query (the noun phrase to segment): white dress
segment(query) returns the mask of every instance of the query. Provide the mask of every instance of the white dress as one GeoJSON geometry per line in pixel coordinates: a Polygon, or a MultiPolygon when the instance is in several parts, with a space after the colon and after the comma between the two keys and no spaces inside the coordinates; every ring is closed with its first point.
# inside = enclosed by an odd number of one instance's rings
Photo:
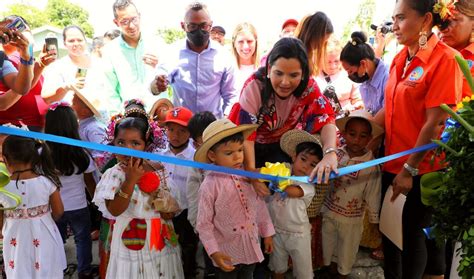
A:
{"type": "MultiPolygon", "coordinates": [[[[162,249],[150,248],[151,228],[152,221],[161,223],[161,229],[165,225],[174,232],[172,222],[160,219],[160,214],[149,207],[148,202],[149,196],[141,191],[136,185],[128,207],[122,214],[118,216],[115,223],[112,237],[110,258],[107,270],[106,278],[180,278],[184,278],[180,253],[179,243],[172,244],[169,240],[164,240],[165,245],[162,249]],[[139,228],[145,236],[141,239],[143,247],[135,250],[130,249],[125,246],[124,242],[137,240],[124,237],[124,232],[130,227],[129,224],[133,220],[139,220],[144,223],[139,225],[139,228]]],[[[105,200],[113,200],[116,192],[118,192],[122,184],[125,180],[125,174],[119,163],[105,172],[97,186],[93,201],[102,212],[105,207],[105,200]]],[[[164,177],[160,175],[160,180],[164,177]]]]}
{"type": "MultiPolygon", "coordinates": [[[[5,190],[21,196],[22,201],[18,207],[14,210],[4,210],[3,243],[3,255],[5,266],[5,272],[8,278],[63,278],[63,271],[66,267],[66,258],[61,236],[52,217],[49,202],[50,196],[57,188],[49,179],[43,176],[23,180],[13,180],[5,186],[5,190]]],[[[11,199],[0,193],[0,203],[5,207],[11,207],[13,203],[11,199]]]]}

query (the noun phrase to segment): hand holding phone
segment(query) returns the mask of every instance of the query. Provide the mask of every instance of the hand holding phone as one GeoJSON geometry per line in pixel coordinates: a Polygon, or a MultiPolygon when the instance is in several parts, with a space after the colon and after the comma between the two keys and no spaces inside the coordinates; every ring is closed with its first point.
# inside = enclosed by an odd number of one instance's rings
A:
{"type": "Polygon", "coordinates": [[[76,88],[81,89],[83,89],[85,85],[85,80],[87,72],[87,69],[83,68],[78,68],[76,74],[76,85],[75,83],[76,88]]]}
{"type": "Polygon", "coordinates": [[[59,48],[58,45],[58,39],[55,37],[49,37],[49,36],[45,38],[46,52],[49,54],[55,55],[57,58],[59,48]]]}

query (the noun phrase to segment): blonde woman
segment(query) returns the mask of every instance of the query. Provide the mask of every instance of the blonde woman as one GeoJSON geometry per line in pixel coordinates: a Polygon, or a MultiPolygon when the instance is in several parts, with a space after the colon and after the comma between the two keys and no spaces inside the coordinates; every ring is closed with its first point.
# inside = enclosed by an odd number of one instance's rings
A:
{"type": "Polygon", "coordinates": [[[235,58],[236,65],[235,76],[235,88],[239,94],[245,82],[256,70],[258,66],[258,36],[255,27],[251,23],[245,22],[237,25],[232,36],[232,52],[235,58]]]}

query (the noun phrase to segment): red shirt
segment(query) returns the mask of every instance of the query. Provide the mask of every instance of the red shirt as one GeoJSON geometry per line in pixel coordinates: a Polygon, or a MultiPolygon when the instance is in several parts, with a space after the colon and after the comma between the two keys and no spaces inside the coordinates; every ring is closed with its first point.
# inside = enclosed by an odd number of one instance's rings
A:
{"type": "MultiPolygon", "coordinates": [[[[474,43],[470,43],[467,47],[460,51],[465,60],[468,62],[468,67],[469,65],[471,75],[474,76],[474,43]]],[[[465,96],[470,97],[472,94],[471,90],[468,84],[467,80],[463,75],[463,80],[462,95],[463,99],[465,96]]]]}
{"type": "MultiPolygon", "coordinates": [[[[426,121],[426,109],[438,107],[442,104],[455,105],[460,98],[462,82],[460,69],[455,59],[457,52],[439,40],[434,33],[428,41],[428,49],[420,49],[406,70],[406,74],[402,77],[409,50],[404,48],[396,55],[391,66],[389,78],[386,85],[385,98],[385,133],[386,156],[414,148],[421,129],[426,121]]],[[[431,160],[434,152],[430,150],[418,167],[421,174],[437,170],[443,167],[440,163],[442,157],[436,156],[431,164],[431,160]]],[[[383,171],[398,174],[409,156],[404,157],[388,162],[384,165],[383,171]]]]}
{"type": "MultiPolygon", "coordinates": [[[[44,78],[41,76],[37,83],[27,94],[23,96],[12,106],[8,110],[4,111],[0,111],[0,124],[10,123],[15,124],[19,124],[21,120],[21,122],[28,126],[33,126],[44,127],[44,115],[40,114],[37,103],[37,98],[41,98],[41,92],[44,78]]],[[[18,69],[20,61],[20,57],[17,51],[11,55],[8,56],[9,61],[18,69]]],[[[0,95],[9,90],[7,86],[0,81],[0,95]]]]}

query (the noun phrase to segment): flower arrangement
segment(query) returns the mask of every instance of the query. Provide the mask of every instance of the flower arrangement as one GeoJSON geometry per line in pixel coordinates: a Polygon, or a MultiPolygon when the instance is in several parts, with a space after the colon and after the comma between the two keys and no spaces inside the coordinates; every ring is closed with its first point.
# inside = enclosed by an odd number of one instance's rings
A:
{"type": "Polygon", "coordinates": [[[457,1],[449,0],[438,0],[438,2],[434,5],[433,10],[433,12],[439,14],[442,20],[444,21],[446,20],[453,15],[454,10],[455,12],[455,7],[454,3],[457,1]]]}
{"type": "MultiPolygon", "coordinates": [[[[464,98],[457,106],[456,113],[447,105],[440,106],[451,116],[445,132],[450,135],[443,140],[434,140],[439,145],[438,152],[446,152],[445,160],[448,164],[447,171],[427,174],[422,177],[422,201],[426,204],[431,206],[435,209],[433,233],[437,241],[443,242],[447,239],[461,243],[461,248],[454,253],[460,253],[461,257],[457,271],[462,278],[472,278],[474,274],[474,180],[473,172],[474,165],[474,96],[464,98]]],[[[456,57],[467,80],[474,93],[474,83],[466,61],[460,57],[456,57]]]]}

